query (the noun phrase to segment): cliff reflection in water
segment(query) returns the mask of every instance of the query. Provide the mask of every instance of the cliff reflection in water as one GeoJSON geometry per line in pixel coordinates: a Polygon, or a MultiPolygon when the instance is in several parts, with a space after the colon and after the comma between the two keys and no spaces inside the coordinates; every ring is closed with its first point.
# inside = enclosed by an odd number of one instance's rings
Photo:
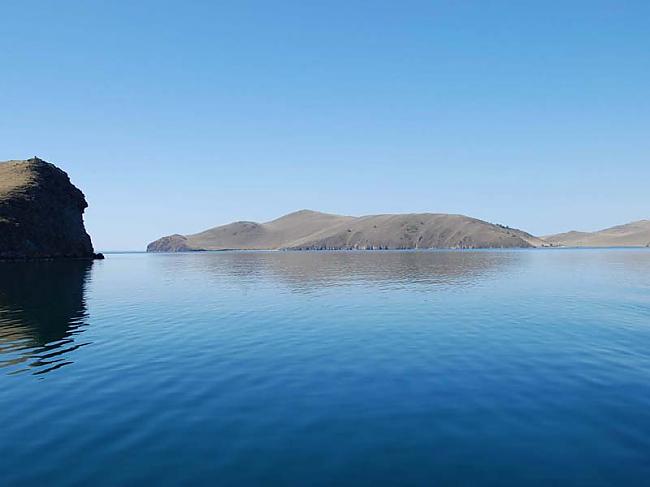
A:
{"type": "Polygon", "coordinates": [[[87,324],[87,312],[84,294],[92,263],[88,261],[62,261],[58,262],[26,262],[0,263],[0,368],[5,368],[7,373],[16,373],[32,370],[34,374],[42,374],[71,363],[73,351],[87,344],[78,337],[87,324]]]}

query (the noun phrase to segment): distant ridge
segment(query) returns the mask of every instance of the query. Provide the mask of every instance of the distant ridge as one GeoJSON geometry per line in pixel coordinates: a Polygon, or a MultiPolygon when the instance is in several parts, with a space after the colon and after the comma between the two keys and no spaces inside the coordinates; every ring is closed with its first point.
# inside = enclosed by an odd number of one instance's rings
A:
{"type": "Polygon", "coordinates": [[[387,214],[356,217],[329,214],[308,210],[301,210],[265,223],[242,221],[220,226],[192,235],[172,235],[160,238],[147,246],[147,252],[174,252],[208,250],[314,250],[357,249],[369,250],[446,248],[454,249],[503,248],[524,248],[546,246],[546,242],[523,231],[461,215],[423,213],[419,214],[387,214]]]}
{"type": "Polygon", "coordinates": [[[650,247],[650,220],[642,220],[617,226],[594,232],[582,232],[574,231],[543,237],[544,240],[555,246],[580,247],[650,247]]]}

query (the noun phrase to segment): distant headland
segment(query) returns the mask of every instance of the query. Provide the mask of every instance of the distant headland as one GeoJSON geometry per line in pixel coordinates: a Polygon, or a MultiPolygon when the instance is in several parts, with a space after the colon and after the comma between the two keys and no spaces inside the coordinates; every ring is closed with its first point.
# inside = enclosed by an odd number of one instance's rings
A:
{"type": "Polygon", "coordinates": [[[146,249],[150,252],[165,252],[238,249],[245,250],[328,250],[347,249],[372,250],[441,248],[462,249],[487,248],[521,248],[540,247],[546,245],[544,241],[524,231],[490,223],[461,215],[435,214],[390,214],[355,217],[329,214],[308,210],[301,210],[266,223],[241,221],[210,229],[194,235],[171,235],[152,242],[146,249]]]}
{"type": "Polygon", "coordinates": [[[594,232],[583,232],[575,231],[542,237],[543,240],[554,246],[573,247],[650,247],[650,220],[642,220],[620,225],[594,232]]]}

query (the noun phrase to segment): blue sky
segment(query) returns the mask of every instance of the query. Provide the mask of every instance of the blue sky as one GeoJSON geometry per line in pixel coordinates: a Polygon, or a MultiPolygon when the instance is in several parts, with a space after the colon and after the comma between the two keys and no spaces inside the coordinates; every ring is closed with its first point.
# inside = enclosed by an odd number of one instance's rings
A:
{"type": "Polygon", "coordinates": [[[149,241],[169,233],[190,233],[235,220],[265,221],[300,208],[352,215],[392,212],[438,212],[461,213],[543,234],[575,229],[590,230],[650,217],[650,1],[611,1],[245,1],[8,1],[0,3],[0,160],[39,156],[64,168],[89,199],[86,224],[98,249],[143,249],[149,241]]]}

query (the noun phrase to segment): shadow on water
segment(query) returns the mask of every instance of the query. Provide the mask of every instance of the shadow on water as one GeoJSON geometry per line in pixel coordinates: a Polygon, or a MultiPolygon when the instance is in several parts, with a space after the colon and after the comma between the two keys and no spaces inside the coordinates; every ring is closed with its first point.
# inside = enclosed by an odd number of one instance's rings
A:
{"type": "Polygon", "coordinates": [[[84,294],[92,263],[88,261],[62,261],[58,262],[14,262],[0,263],[0,368],[7,368],[9,374],[31,371],[35,374],[43,374],[72,363],[71,352],[89,343],[79,341],[79,335],[87,324],[87,312],[84,294]]]}

